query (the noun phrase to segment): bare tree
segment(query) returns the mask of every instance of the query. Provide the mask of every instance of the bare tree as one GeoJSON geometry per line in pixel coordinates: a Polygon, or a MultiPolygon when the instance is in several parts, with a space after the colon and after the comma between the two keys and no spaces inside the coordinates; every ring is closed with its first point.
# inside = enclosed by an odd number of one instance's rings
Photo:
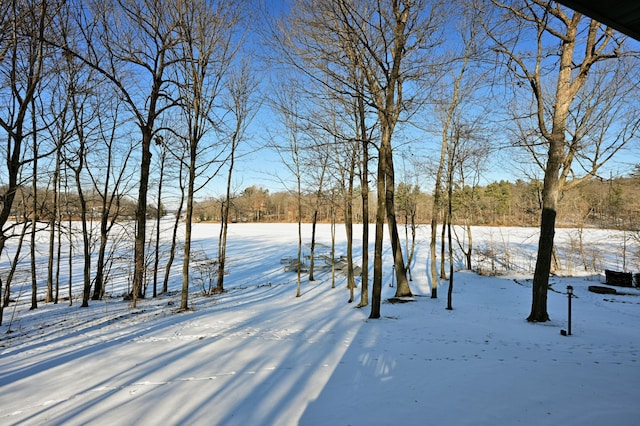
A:
{"type": "MultiPolygon", "coordinates": [[[[397,297],[411,295],[404,266],[395,217],[392,136],[401,114],[408,113],[420,103],[416,97],[407,96],[403,89],[405,84],[421,85],[428,73],[430,57],[424,52],[433,46],[438,34],[436,20],[438,13],[428,9],[433,5],[422,1],[365,2],[343,1],[313,1],[299,0],[293,9],[287,27],[283,26],[277,34],[278,43],[283,46],[281,58],[309,76],[311,81],[327,87],[339,96],[364,96],[367,105],[374,111],[380,127],[377,186],[378,196],[374,266],[372,318],[379,318],[382,277],[382,242],[384,221],[388,221],[395,267],[398,274],[397,297]],[[362,80],[354,79],[354,68],[361,72],[362,80]]],[[[414,95],[423,95],[425,90],[415,90],[414,95]]]]}
{"type": "Polygon", "coordinates": [[[178,203],[173,224],[171,242],[169,250],[169,255],[165,269],[163,282],[162,293],[166,293],[168,290],[168,285],[171,268],[175,259],[175,255],[177,243],[177,238],[178,230],[182,221],[182,214],[184,206],[184,202],[186,197],[186,190],[184,182],[184,175],[186,152],[186,144],[182,143],[176,147],[175,144],[172,144],[174,156],[177,160],[178,164],[178,173],[177,177],[179,189],[178,203]]]}
{"type": "MultiPolygon", "coordinates": [[[[363,307],[368,306],[369,302],[368,288],[369,284],[369,225],[370,221],[369,212],[369,194],[370,190],[369,185],[369,167],[370,157],[369,153],[372,139],[372,133],[376,126],[375,124],[368,124],[367,117],[367,111],[364,97],[360,95],[355,98],[355,106],[354,111],[356,118],[356,135],[360,142],[361,157],[359,178],[361,191],[362,209],[362,253],[361,298],[358,307],[363,307]]],[[[362,87],[364,82],[361,80],[355,93],[363,93],[362,87]]]]}
{"type": "Polygon", "coordinates": [[[201,177],[208,172],[201,187],[218,173],[223,163],[224,145],[212,143],[206,145],[202,144],[204,137],[219,125],[219,120],[215,115],[221,89],[233,59],[237,51],[238,43],[235,39],[241,14],[240,5],[233,2],[223,2],[214,4],[204,1],[180,2],[178,20],[181,24],[179,30],[183,41],[179,44],[180,54],[184,59],[178,73],[181,82],[179,89],[186,130],[185,140],[188,146],[188,163],[186,168],[188,176],[185,227],[185,242],[183,262],[183,273],[181,310],[188,309],[189,268],[191,244],[191,227],[193,219],[193,198],[196,191],[196,178],[201,177]]]}
{"type": "Polygon", "coordinates": [[[156,126],[158,118],[167,110],[175,105],[168,70],[183,59],[174,55],[174,49],[179,39],[177,28],[180,23],[175,14],[175,4],[150,0],[119,0],[115,3],[108,1],[93,1],[89,7],[78,10],[76,27],[80,30],[80,41],[71,46],[59,43],[55,40],[47,40],[53,45],[78,58],[108,79],[125,102],[141,134],[141,153],[137,208],[135,214],[136,226],[132,296],[132,304],[136,307],[137,299],[142,296],[145,262],[147,204],[151,159],[151,145],[157,130],[156,126]]]}
{"type": "Polygon", "coordinates": [[[294,180],[293,184],[295,189],[291,191],[296,197],[296,213],[298,225],[298,240],[297,255],[292,264],[297,274],[296,298],[301,296],[301,275],[303,266],[302,247],[302,152],[304,146],[302,142],[303,134],[303,126],[300,119],[302,115],[298,89],[296,80],[282,86],[280,90],[276,91],[270,102],[278,114],[287,141],[285,145],[276,143],[275,136],[271,136],[273,146],[278,152],[282,161],[294,180]]]}
{"type": "Polygon", "coordinates": [[[454,280],[454,262],[452,238],[453,203],[453,187],[454,173],[456,157],[459,137],[459,133],[456,133],[453,137],[453,143],[448,144],[447,167],[447,210],[446,217],[447,237],[448,249],[449,271],[449,285],[447,293],[447,310],[453,310],[452,299],[454,280]]]}
{"type": "MultiPolygon", "coordinates": [[[[303,161],[306,172],[306,185],[309,189],[309,202],[311,210],[311,235],[309,259],[309,281],[314,281],[317,238],[316,232],[319,212],[321,207],[326,201],[325,194],[327,183],[330,177],[328,166],[331,156],[330,143],[321,141],[327,141],[328,137],[322,130],[314,132],[315,136],[311,146],[307,147],[303,161]]],[[[322,114],[326,114],[323,109],[322,114]]]]}
{"type": "Polygon", "coordinates": [[[83,282],[82,307],[88,307],[89,303],[91,287],[91,245],[90,241],[92,231],[89,227],[87,201],[83,187],[84,176],[86,165],[87,153],[90,148],[91,129],[96,111],[88,107],[87,97],[90,92],[81,83],[76,85],[75,83],[79,76],[76,69],[69,74],[74,83],[70,87],[69,95],[71,100],[71,108],[73,117],[75,141],[77,141],[74,147],[69,146],[69,151],[74,150],[67,155],[67,166],[73,173],[80,207],[79,211],[82,230],[83,282]]]}
{"type": "MultiPolygon", "coordinates": [[[[453,190],[457,187],[462,192],[466,189],[464,183],[465,170],[473,159],[480,162],[486,159],[486,145],[481,137],[482,133],[477,123],[483,119],[477,118],[477,122],[461,123],[462,119],[469,119],[473,116],[460,105],[453,119],[449,124],[450,132],[447,138],[447,178],[446,182],[447,196],[446,200],[447,206],[445,222],[446,224],[449,270],[449,285],[447,293],[447,309],[452,310],[452,298],[454,283],[455,260],[453,242],[453,235],[455,233],[454,208],[456,201],[453,190]]],[[[472,239],[471,228],[469,224],[465,229],[469,249],[465,252],[463,245],[457,237],[456,238],[461,249],[466,256],[468,268],[471,269],[471,261],[472,239]]],[[[475,165],[474,170],[479,175],[480,166],[475,165]]],[[[469,200],[470,205],[474,200],[469,200]]],[[[481,118],[484,114],[479,114],[481,118]]]]}
{"type": "Polygon", "coordinates": [[[58,275],[57,268],[59,259],[56,253],[56,234],[56,230],[59,226],[60,216],[59,200],[60,192],[61,164],[63,160],[62,150],[64,146],[73,135],[73,121],[71,117],[68,86],[69,82],[69,73],[65,72],[67,61],[62,61],[52,70],[54,81],[50,95],[50,107],[56,118],[54,122],[46,128],[52,141],[56,146],[54,161],[53,172],[51,179],[51,197],[48,211],[49,215],[49,251],[47,269],[47,287],[45,299],[47,303],[57,299],[54,295],[54,288],[59,283],[53,278],[58,275]]]}
{"type": "Polygon", "coordinates": [[[31,295],[31,305],[30,309],[37,309],[37,274],[36,251],[36,235],[38,231],[38,223],[40,219],[38,198],[38,187],[39,147],[40,143],[39,138],[39,134],[37,131],[37,117],[39,113],[35,106],[36,102],[35,97],[31,102],[30,109],[31,127],[32,131],[30,135],[32,154],[31,165],[32,169],[31,186],[32,190],[31,197],[31,213],[29,218],[31,226],[30,241],[31,283],[32,288],[31,295]]]}
{"type": "Polygon", "coordinates": [[[302,247],[302,151],[304,146],[302,142],[304,126],[301,121],[302,114],[297,82],[291,81],[274,94],[271,104],[277,112],[287,139],[286,144],[273,143],[280,156],[282,161],[294,179],[294,192],[296,199],[298,241],[297,248],[297,256],[293,265],[297,273],[297,284],[296,297],[301,297],[301,275],[303,266],[302,247]]]}
{"type": "Polygon", "coordinates": [[[418,54],[418,50],[433,45],[432,36],[437,35],[436,26],[437,11],[427,10],[427,4],[411,1],[395,1],[386,7],[372,8],[373,15],[360,16],[360,11],[352,7],[343,7],[343,15],[351,22],[349,26],[366,54],[359,58],[366,80],[371,104],[377,111],[381,134],[379,149],[377,186],[378,198],[376,221],[376,245],[374,267],[373,300],[370,318],[379,318],[380,302],[381,273],[375,274],[380,268],[382,227],[386,209],[386,216],[394,258],[394,263],[397,280],[396,297],[409,296],[411,292],[407,279],[404,261],[397,228],[395,212],[395,177],[392,144],[392,136],[401,114],[407,107],[407,102],[412,100],[406,97],[403,88],[406,83],[418,77],[423,79],[425,74],[418,76],[407,71],[424,61],[425,57],[418,54]],[[362,17],[366,25],[354,26],[362,17]],[[362,27],[366,31],[358,31],[362,27]]]}
{"type": "Polygon", "coordinates": [[[397,187],[397,207],[398,211],[403,213],[404,217],[405,241],[405,250],[407,258],[406,267],[410,282],[412,280],[411,269],[411,265],[414,259],[417,225],[416,221],[417,209],[417,201],[420,194],[420,189],[418,185],[409,183],[401,182],[397,187]],[[409,237],[409,229],[411,232],[411,237],[409,237]]]}
{"type": "Polygon", "coordinates": [[[128,137],[120,133],[122,128],[119,120],[122,104],[116,97],[101,98],[100,104],[109,108],[101,109],[101,113],[97,117],[97,135],[98,141],[92,150],[90,158],[91,166],[87,170],[93,184],[93,191],[97,195],[99,204],[98,210],[99,220],[99,239],[98,254],[95,265],[94,288],[92,299],[99,300],[103,297],[108,276],[108,266],[112,259],[114,247],[108,252],[109,237],[114,226],[121,217],[121,198],[128,192],[133,172],[129,167],[129,162],[136,146],[128,137]]]}
{"type": "Polygon", "coordinates": [[[471,117],[468,113],[463,111],[453,124],[452,129],[452,140],[455,144],[456,157],[454,164],[456,176],[454,182],[458,188],[452,199],[455,206],[454,217],[454,225],[453,229],[458,247],[465,257],[465,263],[468,270],[472,270],[472,256],[473,248],[472,225],[479,209],[478,190],[481,175],[484,171],[490,151],[488,139],[480,128],[475,128],[482,122],[482,118],[478,117],[475,122],[465,123],[460,123],[462,116],[471,117]],[[459,227],[463,229],[461,237],[458,232],[459,227]]]}
{"type": "MultiPolygon", "coordinates": [[[[476,23],[473,15],[463,11],[461,19],[456,23],[458,31],[453,33],[460,38],[461,50],[453,50],[448,53],[452,59],[441,83],[437,98],[436,107],[440,121],[441,149],[435,179],[431,220],[430,259],[431,298],[437,298],[439,281],[436,264],[437,260],[436,251],[437,229],[438,223],[443,207],[443,182],[448,156],[452,162],[451,155],[450,139],[454,120],[460,113],[461,105],[469,102],[469,98],[478,84],[477,72],[472,71],[477,64],[473,64],[474,57],[478,55],[476,23]]],[[[447,277],[444,268],[444,246],[445,224],[452,219],[448,215],[444,216],[442,234],[441,278],[447,277]]],[[[448,176],[453,171],[448,171],[448,176]]],[[[449,179],[449,184],[453,183],[449,179]]]]}
{"type": "Polygon", "coordinates": [[[229,153],[227,157],[227,162],[229,167],[227,177],[226,193],[222,203],[221,226],[218,245],[218,270],[215,290],[216,294],[224,291],[224,279],[226,264],[226,257],[227,235],[229,219],[229,209],[231,201],[231,188],[235,162],[238,155],[239,146],[244,140],[249,125],[257,112],[260,102],[255,96],[257,91],[258,81],[250,67],[250,62],[243,62],[239,69],[232,71],[226,83],[229,99],[225,108],[232,117],[227,125],[229,134],[229,153]]]}
{"type": "Polygon", "coordinates": [[[353,226],[354,216],[353,211],[354,189],[354,184],[356,176],[356,168],[359,158],[359,150],[360,144],[355,140],[351,139],[340,142],[334,144],[336,163],[340,165],[338,168],[339,177],[338,175],[339,188],[342,199],[344,224],[346,233],[347,243],[346,256],[347,266],[347,285],[350,295],[348,303],[352,303],[355,298],[355,283],[353,257],[353,226]]]}
{"type": "Polygon", "coordinates": [[[540,235],[532,294],[532,306],[528,321],[543,322],[550,320],[547,310],[547,290],[552,259],[558,198],[563,189],[595,176],[599,169],[635,135],[639,124],[637,117],[631,119],[626,112],[637,111],[625,95],[633,93],[637,81],[631,58],[625,51],[625,39],[613,30],[551,1],[539,0],[527,0],[519,2],[504,2],[492,0],[496,14],[486,27],[493,44],[492,49],[502,58],[509,77],[514,81],[514,100],[525,100],[509,105],[518,114],[515,118],[519,143],[533,154],[534,161],[541,166],[544,173],[540,235]],[[600,109],[605,98],[621,108],[600,109]],[[623,120],[613,125],[613,117],[623,120]],[[600,129],[594,137],[593,129],[600,129]]]}
{"type": "MultiPolygon", "coordinates": [[[[14,223],[8,224],[16,193],[21,184],[20,176],[25,165],[32,164],[34,173],[37,169],[37,160],[40,155],[38,151],[37,116],[36,100],[42,88],[42,82],[45,77],[48,54],[44,40],[51,32],[52,22],[59,10],[60,3],[46,1],[35,2],[1,1],[4,12],[0,18],[0,91],[5,107],[0,118],[0,129],[6,135],[2,137],[7,147],[1,151],[7,166],[6,179],[0,198],[2,205],[0,209],[0,253],[3,253],[6,242],[13,234],[14,223]],[[29,140],[33,141],[32,151],[35,155],[30,159],[24,157],[25,144],[29,140]]],[[[32,309],[37,307],[36,293],[37,285],[32,273],[32,309]]],[[[33,204],[32,233],[35,232],[37,199],[34,192],[33,204]]],[[[37,181],[32,181],[32,185],[37,185],[37,181]]]]}
{"type": "Polygon", "coordinates": [[[155,236],[155,244],[153,266],[153,282],[152,297],[157,297],[158,277],[158,271],[160,260],[161,221],[163,214],[162,190],[165,176],[165,169],[167,158],[167,147],[164,145],[162,136],[156,134],[156,145],[158,148],[160,153],[159,176],[156,209],[155,236]]]}

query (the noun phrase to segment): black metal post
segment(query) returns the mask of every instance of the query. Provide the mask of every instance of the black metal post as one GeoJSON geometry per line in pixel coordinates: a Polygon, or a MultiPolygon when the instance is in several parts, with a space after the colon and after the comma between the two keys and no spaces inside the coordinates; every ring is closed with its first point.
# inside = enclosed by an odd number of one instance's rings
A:
{"type": "Polygon", "coordinates": [[[392,276],[391,281],[389,285],[389,287],[392,287],[392,289],[395,285],[395,265],[393,265],[392,268],[392,276]]]}
{"type": "Polygon", "coordinates": [[[568,335],[572,334],[571,330],[572,328],[572,305],[573,287],[571,286],[567,286],[568,302],[568,335]]]}

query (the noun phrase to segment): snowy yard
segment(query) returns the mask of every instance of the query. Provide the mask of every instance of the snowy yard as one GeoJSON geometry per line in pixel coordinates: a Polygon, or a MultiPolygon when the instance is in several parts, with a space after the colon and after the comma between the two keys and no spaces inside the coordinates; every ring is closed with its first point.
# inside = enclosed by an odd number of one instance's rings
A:
{"type": "MultiPolygon", "coordinates": [[[[37,310],[29,311],[29,283],[23,288],[14,282],[17,302],[5,309],[0,335],[0,424],[245,425],[586,425],[636,425],[640,423],[640,290],[618,287],[619,295],[594,294],[586,289],[591,285],[602,285],[604,268],[640,271],[637,242],[622,243],[625,236],[615,231],[584,231],[585,258],[576,251],[576,230],[557,230],[557,251],[561,270],[552,278],[548,304],[551,321],[540,325],[526,322],[531,302],[531,280],[537,242],[536,229],[508,228],[476,228],[473,233],[480,265],[487,275],[459,271],[455,274],[452,312],[445,310],[447,283],[442,281],[438,299],[430,299],[427,272],[428,228],[421,228],[411,284],[415,301],[402,304],[383,303],[381,320],[368,320],[370,307],[359,309],[348,303],[344,277],[338,274],[337,287],[332,290],[330,272],[316,273],[316,281],[310,283],[303,274],[302,297],[296,298],[296,273],[285,272],[279,259],[296,254],[296,224],[233,224],[229,230],[229,269],[223,294],[205,298],[194,280],[191,296],[192,312],[178,313],[181,262],[174,264],[170,292],[155,299],[148,297],[133,310],[120,296],[126,289],[126,278],[107,287],[112,296],[81,309],[80,303],[40,304],[37,310]],[[562,336],[559,330],[567,328],[567,285],[574,286],[572,336],[562,336]],[[598,270],[585,272],[584,260],[598,270]]],[[[197,224],[194,234],[200,236],[195,248],[214,257],[218,226],[197,224]]],[[[386,246],[383,297],[392,297],[390,249],[386,246]]],[[[318,242],[330,244],[329,225],[319,225],[318,242]]],[[[344,231],[338,227],[338,253],[345,251],[344,231]]],[[[74,277],[81,277],[81,263],[74,261],[74,277]]],[[[305,243],[310,239],[310,226],[304,226],[305,243]]],[[[80,296],[80,283],[76,282],[73,294],[80,296]]],[[[8,258],[4,257],[0,268],[6,268],[8,258]]]]}

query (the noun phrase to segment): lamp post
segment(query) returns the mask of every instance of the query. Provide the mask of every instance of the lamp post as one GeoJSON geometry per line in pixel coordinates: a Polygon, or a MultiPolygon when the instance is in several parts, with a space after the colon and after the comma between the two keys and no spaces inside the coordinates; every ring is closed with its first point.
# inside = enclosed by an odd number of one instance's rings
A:
{"type": "Polygon", "coordinates": [[[573,334],[571,333],[572,307],[573,287],[569,285],[568,287],[567,285],[568,305],[568,335],[569,335],[573,334]]]}
{"type": "Polygon", "coordinates": [[[389,285],[389,287],[394,287],[395,279],[395,265],[393,265],[392,268],[392,277],[391,281],[389,285]]]}
{"type": "Polygon", "coordinates": [[[561,329],[561,335],[566,336],[571,335],[572,308],[573,287],[569,285],[568,287],[567,285],[568,307],[568,330],[561,329]]]}

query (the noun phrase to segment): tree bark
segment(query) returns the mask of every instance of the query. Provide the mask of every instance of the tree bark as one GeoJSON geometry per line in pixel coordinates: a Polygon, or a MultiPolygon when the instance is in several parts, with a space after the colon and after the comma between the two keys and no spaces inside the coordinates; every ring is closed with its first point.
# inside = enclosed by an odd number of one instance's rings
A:
{"type": "MultiPolygon", "coordinates": [[[[158,277],[158,272],[160,253],[160,243],[161,229],[160,229],[162,214],[162,191],[166,154],[166,149],[163,145],[161,149],[160,168],[158,190],[158,193],[156,219],[155,251],[154,256],[153,279],[153,285],[152,296],[153,298],[157,297],[158,277]]],[[[162,141],[158,141],[159,144],[162,144],[162,141]]]]}
{"type": "Polygon", "coordinates": [[[178,228],[181,222],[182,211],[184,203],[185,195],[184,184],[182,183],[183,179],[183,161],[180,159],[179,173],[180,199],[174,222],[172,236],[172,240],[169,253],[169,257],[166,265],[163,283],[162,293],[167,293],[171,267],[175,258],[175,254],[178,228]]]}
{"type": "Polygon", "coordinates": [[[56,225],[58,217],[58,182],[60,174],[60,167],[61,145],[60,142],[58,148],[56,151],[55,166],[52,184],[52,207],[50,212],[49,225],[49,255],[47,267],[47,289],[45,301],[48,303],[53,301],[53,284],[55,260],[55,245],[56,225]]]}
{"type": "Polygon", "coordinates": [[[364,128],[364,110],[361,97],[358,103],[361,107],[362,114],[360,114],[362,131],[361,132],[364,137],[362,139],[362,169],[360,178],[362,191],[361,195],[362,203],[362,258],[361,293],[361,297],[359,305],[361,307],[367,306],[369,302],[368,290],[369,288],[369,213],[369,198],[368,167],[369,158],[368,151],[368,137],[364,128]]]}
{"type": "Polygon", "coordinates": [[[314,281],[315,254],[316,236],[316,232],[318,212],[317,202],[316,200],[316,205],[313,212],[312,219],[312,228],[310,250],[310,255],[309,276],[309,281],[314,281]]]}
{"type": "Polygon", "coordinates": [[[392,153],[391,144],[391,135],[390,130],[386,135],[383,129],[383,152],[386,157],[385,165],[386,171],[384,179],[385,183],[385,203],[387,220],[387,224],[389,231],[397,283],[396,288],[395,297],[410,297],[412,294],[407,277],[404,259],[397,225],[395,207],[395,177],[392,153]]]}
{"type": "Polygon", "coordinates": [[[194,194],[195,170],[195,155],[194,153],[195,147],[191,146],[190,148],[191,152],[188,170],[187,200],[186,207],[185,230],[185,241],[183,253],[182,284],[180,310],[184,311],[188,309],[189,279],[189,274],[191,247],[193,214],[194,194]]]}
{"type": "Polygon", "coordinates": [[[372,285],[372,291],[371,310],[369,318],[374,319],[380,318],[381,297],[382,287],[382,250],[384,230],[385,207],[384,205],[385,199],[381,194],[385,194],[384,181],[384,170],[386,158],[382,155],[379,155],[378,166],[377,185],[377,198],[376,219],[374,249],[374,273],[372,285]]]}

